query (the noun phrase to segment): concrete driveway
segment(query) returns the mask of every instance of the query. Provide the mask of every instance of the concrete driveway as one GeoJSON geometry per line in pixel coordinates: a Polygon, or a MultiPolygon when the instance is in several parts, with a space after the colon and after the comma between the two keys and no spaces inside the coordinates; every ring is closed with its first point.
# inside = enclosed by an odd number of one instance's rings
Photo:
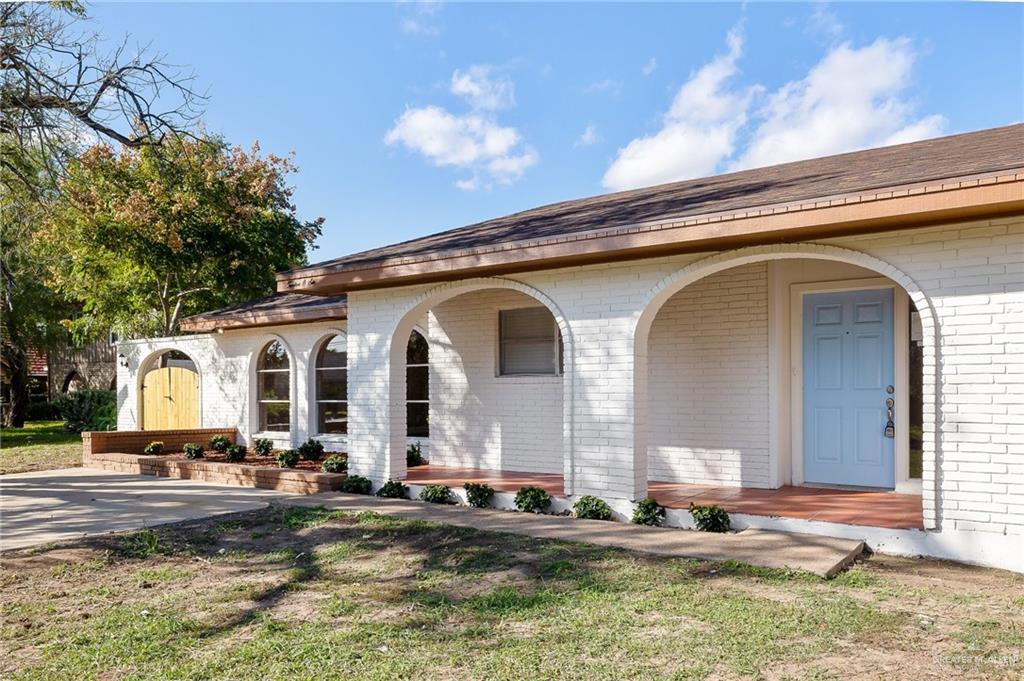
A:
{"type": "Polygon", "coordinates": [[[294,498],[294,495],[268,490],[217,485],[193,481],[124,474],[85,468],[71,468],[0,476],[0,551],[26,547],[95,534],[143,528],[178,521],[262,508],[273,500],[294,498]]]}

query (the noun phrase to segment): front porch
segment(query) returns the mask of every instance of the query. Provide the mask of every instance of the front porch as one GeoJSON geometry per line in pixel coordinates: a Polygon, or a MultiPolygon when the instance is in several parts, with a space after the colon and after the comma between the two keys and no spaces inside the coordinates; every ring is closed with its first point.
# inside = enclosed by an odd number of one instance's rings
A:
{"type": "MultiPolygon", "coordinates": [[[[648,481],[648,493],[666,508],[686,510],[690,503],[720,505],[732,514],[774,517],[891,529],[923,529],[921,497],[917,495],[865,490],[788,486],[775,489],[762,489],[703,485],[658,481],[648,481]]],[[[405,483],[413,485],[446,485],[455,489],[467,482],[486,483],[499,492],[514,493],[521,487],[530,485],[540,487],[556,498],[564,495],[563,475],[454,467],[427,464],[408,469],[405,483]]]]}

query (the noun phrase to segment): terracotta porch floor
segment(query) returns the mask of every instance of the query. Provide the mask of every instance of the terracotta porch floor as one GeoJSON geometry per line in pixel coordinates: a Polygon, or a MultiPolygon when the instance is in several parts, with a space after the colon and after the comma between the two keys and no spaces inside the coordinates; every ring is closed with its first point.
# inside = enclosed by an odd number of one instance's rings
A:
{"type": "MultiPolygon", "coordinates": [[[[781,517],[896,529],[923,529],[921,497],[917,495],[871,491],[785,486],[776,490],[709,486],[649,480],[648,491],[662,505],[670,508],[687,509],[690,502],[701,504],[718,504],[731,513],[781,517]]],[[[467,482],[485,483],[501,492],[514,492],[526,485],[539,486],[553,496],[564,496],[562,475],[439,466],[429,464],[408,469],[406,483],[417,485],[440,484],[455,488],[467,482]]]]}
{"type": "Polygon", "coordinates": [[[923,529],[921,496],[917,495],[877,491],[785,486],[778,489],[763,489],[707,486],[657,481],[649,481],[648,490],[664,507],[686,509],[691,502],[698,504],[718,504],[731,513],[781,517],[896,529],[923,529]]]}
{"type": "Polygon", "coordinates": [[[538,486],[553,496],[564,496],[563,475],[483,469],[451,467],[445,467],[428,464],[409,468],[405,483],[418,485],[441,484],[451,487],[459,487],[466,482],[485,483],[500,492],[514,492],[525,486],[538,486]]]}

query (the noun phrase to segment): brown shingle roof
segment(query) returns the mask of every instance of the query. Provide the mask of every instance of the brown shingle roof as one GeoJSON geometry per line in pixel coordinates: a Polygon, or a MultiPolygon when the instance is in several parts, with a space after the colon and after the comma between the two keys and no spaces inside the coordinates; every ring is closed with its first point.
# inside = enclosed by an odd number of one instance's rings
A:
{"type": "Polygon", "coordinates": [[[279,273],[279,285],[288,279],[420,260],[520,241],[553,239],[586,232],[633,228],[644,224],[797,202],[962,177],[991,174],[1024,167],[1024,123],[1005,127],[779,165],[552,204],[444,232],[279,273]]]}
{"type": "Polygon", "coordinates": [[[270,296],[184,318],[181,323],[181,330],[192,332],[328,320],[333,319],[345,319],[347,315],[347,295],[321,296],[296,293],[277,293],[270,296]]]}

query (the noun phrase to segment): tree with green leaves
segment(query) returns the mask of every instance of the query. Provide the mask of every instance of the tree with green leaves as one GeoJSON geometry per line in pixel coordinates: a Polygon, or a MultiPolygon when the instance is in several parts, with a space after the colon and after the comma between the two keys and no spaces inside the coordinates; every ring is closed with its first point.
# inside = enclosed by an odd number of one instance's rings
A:
{"type": "Polygon", "coordinates": [[[98,329],[113,329],[124,336],[173,335],[183,316],[273,292],[276,271],[306,263],[306,252],[321,232],[322,219],[304,222],[298,219],[286,177],[296,169],[290,159],[260,152],[258,145],[247,151],[214,138],[168,138],[158,147],[114,149],[106,145],[96,145],[69,164],[38,240],[49,263],[48,280],[57,292],[82,303],[82,313],[70,324],[74,334],[86,336],[98,329]]]}
{"type": "Polygon", "coordinates": [[[101,37],[91,30],[83,4],[77,0],[53,0],[49,2],[0,2],[0,383],[2,387],[0,419],[5,427],[21,427],[28,404],[26,353],[30,346],[42,351],[65,342],[68,335],[56,322],[73,316],[77,303],[67,300],[47,286],[43,278],[49,271],[43,252],[36,248],[36,232],[45,220],[69,160],[98,140],[110,140],[130,148],[156,147],[169,138],[191,135],[206,97],[192,88],[194,76],[147,50],[127,49],[127,42],[112,50],[103,49],[101,37]]]}

